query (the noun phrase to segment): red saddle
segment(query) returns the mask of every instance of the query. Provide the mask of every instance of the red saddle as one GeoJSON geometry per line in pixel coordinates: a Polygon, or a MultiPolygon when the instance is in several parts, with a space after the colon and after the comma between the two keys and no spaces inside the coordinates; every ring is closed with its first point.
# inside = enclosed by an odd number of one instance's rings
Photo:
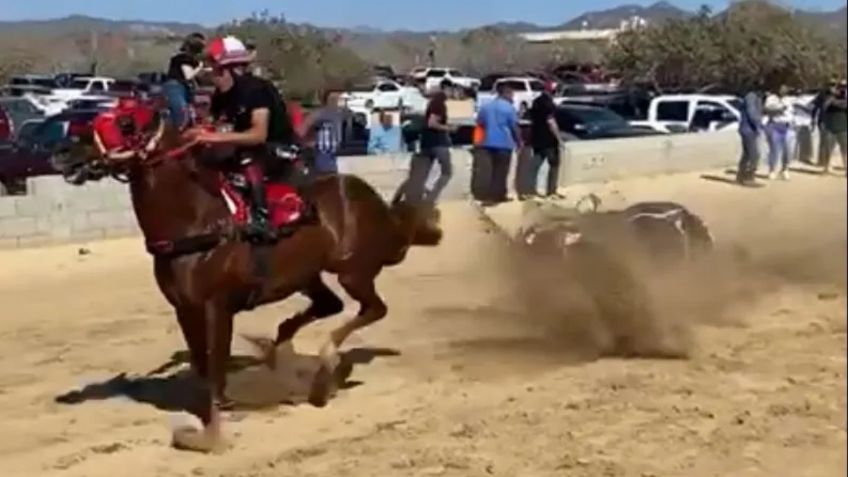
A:
{"type": "MultiPolygon", "coordinates": [[[[294,223],[301,219],[305,211],[304,202],[293,186],[284,183],[274,181],[265,183],[266,199],[268,208],[269,222],[273,228],[280,228],[294,223]]],[[[239,190],[222,174],[220,181],[221,191],[234,220],[237,225],[247,225],[250,219],[250,204],[239,190]]]]}

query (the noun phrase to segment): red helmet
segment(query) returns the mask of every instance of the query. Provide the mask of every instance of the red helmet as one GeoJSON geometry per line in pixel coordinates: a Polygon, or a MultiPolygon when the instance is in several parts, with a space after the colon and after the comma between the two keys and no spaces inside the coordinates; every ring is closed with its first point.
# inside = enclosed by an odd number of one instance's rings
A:
{"type": "Polygon", "coordinates": [[[255,55],[244,44],[241,40],[233,36],[226,36],[213,39],[208,44],[205,51],[207,59],[214,65],[219,66],[223,66],[245,64],[251,63],[255,55]]]}

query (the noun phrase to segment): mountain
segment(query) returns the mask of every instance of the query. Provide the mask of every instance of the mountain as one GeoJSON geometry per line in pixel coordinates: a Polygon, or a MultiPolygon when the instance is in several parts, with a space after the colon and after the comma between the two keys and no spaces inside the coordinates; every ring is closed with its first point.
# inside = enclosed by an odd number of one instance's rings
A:
{"type": "MultiPolygon", "coordinates": [[[[10,21],[0,21],[0,36],[33,34],[40,35],[61,36],[66,34],[92,31],[124,34],[135,36],[183,36],[194,31],[208,31],[207,27],[190,23],[125,20],[112,20],[79,15],[73,15],[68,17],[46,20],[10,21]]],[[[636,17],[644,19],[647,24],[658,23],[671,19],[678,19],[693,16],[694,12],[682,9],[666,1],[660,1],[648,6],[626,4],[610,9],[588,12],[554,27],[539,25],[527,22],[501,22],[488,26],[510,33],[556,30],[578,30],[584,28],[595,29],[618,28],[622,23],[636,17]]],[[[366,37],[370,40],[407,38],[416,39],[432,35],[438,36],[452,33],[447,31],[431,32],[399,30],[388,31],[366,26],[358,26],[350,28],[324,28],[329,31],[346,36],[366,37]]],[[[846,31],[846,6],[831,12],[795,10],[795,14],[817,26],[844,36],[846,31]]]]}
{"type": "Polygon", "coordinates": [[[94,31],[102,33],[119,33],[140,36],[183,36],[195,31],[206,31],[206,27],[196,24],[173,22],[165,22],[126,20],[113,20],[77,15],[73,15],[63,18],[44,20],[0,21],[0,35],[8,35],[49,34],[53,36],[61,36],[65,34],[94,31]]]}
{"type": "Polygon", "coordinates": [[[848,6],[843,6],[841,9],[831,12],[808,11],[798,10],[794,11],[796,16],[803,19],[811,24],[823,29],[828,32],[841,36],[844,39],[848,33],[848,6]]]}
{"type": "Polygon", "coordinates": [[[641,17],[647,24],[658,23],[671,19],[679,19],[691,16],[692,12],[677,7],[665,1],[661,1],[646,7],[633,4],[628,4],[610,9],[590,12],[585,13],[557,27],[559,29],[571,30],[588,29],[604,29],[619,28],[622,22],[628,21],[634,17],[641,17]]]}

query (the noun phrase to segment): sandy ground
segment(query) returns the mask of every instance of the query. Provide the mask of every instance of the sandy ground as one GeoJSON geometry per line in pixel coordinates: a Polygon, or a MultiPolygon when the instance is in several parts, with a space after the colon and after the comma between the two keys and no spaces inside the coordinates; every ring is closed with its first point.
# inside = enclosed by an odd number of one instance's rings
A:
{"type": "MultiPolygon", "coordinates": [[[[324,410],[302,405],[230,413],[226,428],[233,446],[224,454],[207,456],[178,452],[169,447],[172,413],[168,396],[180,395],[183,383],[169,371],[146,377],[184,347],[172,313],[155,288],[150,263],[138,239],[92,243],[84,256],[75,245],[0,253],[0,342],[4,351],[0,356],[0,473],[4,476],[253,476],[585,476],[735,476],[845,476],[846,442],[845,179],[797,174],[790,183],[777,182],[756,191],[693,175],[649,178],[574,189],[571,196],[593,189],[611,206],[646,199],[680,200],[706,219],[720,243],[735,242],[775,263],[767,290],[724,311],[730,320],[694,326],[695,341],[690,360],[612,359],[578,360],[566,350],[534,344],[532,310],[516,310],[493,263],[495,234],[486,233],[470,205],[460,203],[445,205],[446,242],[439,249],[415,250],[404,264],[383,273],[378,285],[391,309],[387,319],[353,337],[347,347],[360,349],[351,382],[324,410]],[[83,389],[71,405],[55,401],[57,397],[83,389]]],[[[238,317],[237,332],[270,336],[278,321],[303,304],[297,298],[238,317]]],[[[334,321],[307,328],[295,341],[300,352],[314,352],[334,321]]],[[[500,221],[513,222],[519,206],[510,204],[492,213],[500,221]]],[[[235,340],[237,354],[250,350],[242,339],[235,340]]],[[[754,278],[741,274],[727,279],[743,282],[754,278]]],[[[714,284],[704,283],[703,293],[709,295],[714,284]]]]}

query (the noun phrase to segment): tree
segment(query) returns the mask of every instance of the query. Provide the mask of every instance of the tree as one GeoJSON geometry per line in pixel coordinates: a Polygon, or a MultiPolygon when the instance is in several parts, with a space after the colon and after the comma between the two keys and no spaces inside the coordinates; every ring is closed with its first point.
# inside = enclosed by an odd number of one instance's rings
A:
{"type": "Polygon", "coordinates": [[[780,84],[806,89],[818,88],[831,75],[844,70],[845,54],[844,48],[832,39],[820,36],[804,22],[797,19],[788,11],[765,2],[755,0],[736,3],[720,15],[714,17],[706,7],[694,18],[670,21],[660,25],[621,33],[607,55],[607,65],[631,81],[652,83],[660,88],[666,87],[698,89],[710,86],[730,92],[741,92],[753,87],[775,87],[780,84]]]}
{"type": "Polygon", "coordinates": [[[352,51],[342,46],[337,37],[328,37],[325,33],[310,27],[289,25],[283,17],[272,17],[266,11],[247,20],[235,23],[222,28],[219,33],[230,34],[255,43],[258,54],[258,62],[271,80],[279,84],[285,92],[287,97],[311,99],[317,94],[328,89],[346,88],[363,79],[369,74],[368,65],[352,51]]]}

